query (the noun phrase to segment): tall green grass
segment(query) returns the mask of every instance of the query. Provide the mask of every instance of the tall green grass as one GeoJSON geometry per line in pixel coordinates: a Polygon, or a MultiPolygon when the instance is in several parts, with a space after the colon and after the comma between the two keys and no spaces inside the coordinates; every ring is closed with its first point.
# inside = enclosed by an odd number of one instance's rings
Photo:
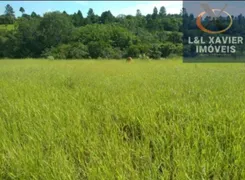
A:
{"type": "Polygon", "coordinates": [[[135,61],[130,64],[120,61],[98,61],[94,60],[78,61],[13,60],[0,60],[0,179],[31,179],[52,180],[87,179],[91,180],[130,179],[134,180],[149,179],[191,180],[208,179],[245,179],[245,72],[245,64],[184,64],[180,61],[135,61]]]}

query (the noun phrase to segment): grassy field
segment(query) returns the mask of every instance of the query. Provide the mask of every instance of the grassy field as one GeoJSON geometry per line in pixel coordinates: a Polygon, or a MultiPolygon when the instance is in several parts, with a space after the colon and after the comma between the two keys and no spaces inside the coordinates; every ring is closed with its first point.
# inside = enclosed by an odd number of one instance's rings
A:
{"type": "Polygon", "coordinates": [[[161,179],[178,180],[220,179],[229,180],[245,179],[245,64],[183,64],[180,60],[150,61],[135,61],[129,64],[124,61],[97,61],[93,60],[81,61],[13,60],[0,60],[0,179],[7,180],[12,179],[71,180],[75,179],[104,180],[120,179],[140,180],[144,179],[155,180],[161,179]]]}

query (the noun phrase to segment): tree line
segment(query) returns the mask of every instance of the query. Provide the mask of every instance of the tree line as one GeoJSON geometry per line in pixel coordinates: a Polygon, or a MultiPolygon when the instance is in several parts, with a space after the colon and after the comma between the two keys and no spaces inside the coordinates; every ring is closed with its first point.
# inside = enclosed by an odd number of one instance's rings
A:
{"type": "Polygon", "coordinates": [[[61,12],[57,11],[44,13],[43,17],[33,12],[27,15],[24,8],[20,7],[19,11],[22,13],[21,17],[16,17],[13,8],[8,4],[5,8],[5,12],[0,17],[0,25],[6,28],[0,28],[1,33],[0,38],[0,57],[17,58],[36,58],[52,56],[58,59],[72,59],[95,58],[112,58],[117,59],[124,58],[129,56],[137,58],[141,57],[144,58],[148,57],[157,59],[163,57],[167,57],[170,55],[182,55],[182,35],[181,31],[182,22],[182,18],[181,14],[177,14],[173,15],[167,14],[165,7],[161,7],[159,10],[155,7],[152,13],[145,16],[141,14],[141,10],[137,10],[135,15],[119,15],[115,17],[110,11],[103,12],[100,16],[95,14],[92,8],[89,9],[85,18],[80,10],[73,14],[67,14],[65,11],[61,12]]]}
{"type": "MultiPolygon", "coordinates": [[[[53,57],[57,59],[72,59],[103,58],[118,59],[127,57],[140,58],[151,58],[155,59],[164,58],[171,56],[180,56],[184,54],[186,56],[194,56],[189,52],[195,51],[192,47],[187,45],[183,46],[186,42],[188,36],[198,36],[205,35],[196,26],[196,19],[193,14],[188,14],[187,10],[183,8],[179,14],[168,14],[166,9],[163,5],[159,10],[155,7],[151,14],[143,15],[138,8],[134,16],[121,14],[115,17],[110,11],[103,12],[100,16],[95,14],[92,8],[89,9],[85,18],[80,10],[73,14],[67,14],[65,11],[61,12],[57,11],[44,13],[43,17],[34,12],[26,15],[24,7],[20,7],[19,11],[23,14],[17,18],[13,9],[8,3],[5,8],[5,12],[0,17],[0,57],[15,58],[40,58],[53,57]]],[[[228,35],[245,35],[245,18],[242,14],[233,18],[233,26],[225,33],[228,35]]],[[[208,16],[203,23],[208,22],[208,16]]]]}

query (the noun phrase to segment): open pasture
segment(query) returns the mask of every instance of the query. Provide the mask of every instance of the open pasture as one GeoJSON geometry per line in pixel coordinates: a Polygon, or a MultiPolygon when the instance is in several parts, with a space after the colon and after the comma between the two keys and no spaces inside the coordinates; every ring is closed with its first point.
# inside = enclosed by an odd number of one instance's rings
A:
{"type": "Polygon", "coordinates": [[[179,180],[190,179],[194,180],[203,179],[245,179],[245,64],[184,64],[179,60],[145,61],[134,61],[128,64],[124,61],[110,60],[50,61],[46,60],[0,60],[0,179],[41,179],[45,180],[102,179],[108,180],[113,179],[162,179],[179,180]]]}

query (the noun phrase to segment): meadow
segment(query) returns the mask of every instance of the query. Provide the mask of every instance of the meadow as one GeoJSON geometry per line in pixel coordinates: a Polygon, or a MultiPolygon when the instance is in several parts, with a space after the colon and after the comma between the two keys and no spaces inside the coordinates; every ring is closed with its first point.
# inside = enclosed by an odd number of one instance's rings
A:
{"type": "Polygon", "coordinates": [[[146,179],[153,180],[163,179],[178,180],[220,179],[227,180],[245,179],[245,64],[224,64],[218,63],[206,64],[186,64],[179,60],[160,60],[156,61],[138,60],[129,63],[119,60],[34,60],[0,60],[0,179],[7,180],[13,179],[68,180],[84,179],[93,180],[129,179],[136,180],[146,179]]]}

